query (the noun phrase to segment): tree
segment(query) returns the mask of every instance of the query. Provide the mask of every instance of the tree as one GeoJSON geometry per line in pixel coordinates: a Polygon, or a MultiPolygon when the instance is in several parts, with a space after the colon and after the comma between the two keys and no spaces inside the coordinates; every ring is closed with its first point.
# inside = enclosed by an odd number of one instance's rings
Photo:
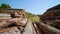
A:
{"type": "Polygon", "coordinates": [[[9,4],[1,4],[1,6],[3,9],[10,8],[11,8],[9,4]]]}
{"type": "Polygon", "coordinates": [[[26,13],[29,17],[33,16],[33,14],[29,12],[26,12],[26,13]]]}
{"type": "Polygon", "coordinates": [[[4,10],[5,9],[10,8],[12,7],[8,4],[2,3],[4,4],[1,4],[0,8],[0,12],[4,10]]]}

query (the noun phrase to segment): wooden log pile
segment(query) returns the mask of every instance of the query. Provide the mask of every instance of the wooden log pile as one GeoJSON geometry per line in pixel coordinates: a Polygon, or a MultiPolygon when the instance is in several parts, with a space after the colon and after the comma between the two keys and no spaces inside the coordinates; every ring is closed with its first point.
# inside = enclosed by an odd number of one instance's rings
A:
{"type": "Polygon", "coordinates": [[[37,21],[36,23],[32,23],[31,21],[28,20],[28,21],[25,21],[24,19],[23,20],[24,22],[21,21],[21,22],[19,22],[19,23],[17,22],[18,24],[15,24],[11,21],[4,23],[5,24],[0,26],[0,28],[3,28],[3,29],[0,29],[0,34],[60,34],[60,30],[57,29],[53,27],[45,24],[41,22],[38,23],[37,21]],[[24,26],[24,22],[26,22],[24,26]],[[10,23],[10,22],[12,22],[12,23],[10,23]],[[8,23],[10,23],[9,25],[8,23]],[[4,25],[6,25],[5,27],[4,25]],[[20,23],[20,25],[19,24],[20,23]],[[10,24],[12,24],[10,25],[10,24]],[[22,24],[21,24],[22,23],[22,24]],[[23,25],[23,26],[22,25],[23,25]],[[1,27],[2,26],[2,27],[1,27]],[[3,27],[4,26],[4,27],[3,27]]]}
{"type": "MultiPolygon", "coordinates": [[[[38,32],[35,31],[38,31],[38,29],[36,27],[38,26],[34,27],[35,25],[33,26],[33,25],[31,21],[26,21],[23,19],[23,21],[20,22],[16,22],[14,21],[14,22],[13,21],[8,21],[8,22],[6,22],[4,21],[4,23],[2,25],[0,24],[1,26],[0,26],[0,34],[37,34],[38,32]],[[25,24],[24,22],[26,22],[25,24]],[[21,23],[19,24],[19,23],[21,23]],[[23,21],[24,21],[24,22],[23,21]],[[36,29],[35,28],[36,28],[36,29]],[[37,29],[37,30],[36,29],[37,29]]],[[[22,20],[20,19],[19,21],[22,20]]]]}
{"type": "Polygon", "coordinates": [[[22,12],[16,12],[11,14],[12,19],[4,21],[1,21],[0,24],[0,34],[37,34],[33,25],[31,21],[30,22],[26,15],[24,11],[22,12]]]}
{"type": "MultiPolygon", "coordinates": [[[[29,20],[26,15],[25,12],[21,12],[20,14],[20,12],[16,12],[14,16],[15,17],[9,20],[0,22],[0,34],[60,34],[60,30],[48,25],[43,23],[44,22],[37,22],[33,23],[30,21],[29,20]]],[[[56,20],[55,19],[55,21],[56,21],[56,20]]],[[[54,21],[54,23],[55,23],[55,22],[54,21]]],[[[48,22],[48,24],[49,24],[49,23],[48,22]]],[[[57,23],[56,22],[56,24],[57,24],[57,23]]]]}
{"type": "Polygon", "coordinates": [[[38,26],[39,26],[39,29],[40,27],[43,33],[44,34],[60,34],[60,30],[53,27],[45,24],[41,22],[35,24],[38,26]]]}
{"type": "Polygon", "coordinates": [[[59,22],[60,18],[60,4],[58,5],[57,5],[53,7],[48,9],[45,13],[40,16],[41,21],[46,24],[54,27],[58,29],[60,29],[59,25],[60,27],[60,20],[59,22]],[[54,21],[57,20],[59,21],[54,21]]]}

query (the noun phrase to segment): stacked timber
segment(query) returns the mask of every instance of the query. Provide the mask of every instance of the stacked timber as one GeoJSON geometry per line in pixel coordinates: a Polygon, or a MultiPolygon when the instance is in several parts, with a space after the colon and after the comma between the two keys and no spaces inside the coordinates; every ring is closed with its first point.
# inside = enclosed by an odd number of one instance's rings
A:
{"type": "MultiPolygon", "coordinates": [[[[26,13],[24,11],[20,11],[19,13],[19,11],[10,13],[9,11],[13,11],[12,9],[6,9],[8,10],[4,10],[6,11],[10,14],[11,14],[12,19],[6,20],[0,22],[0,34],[37,34],[36,31],[36,30],[32,23],[27,17],[26,13]]],[[[15,10],[14,8],[14,12],[15,11],[19,9],[17,9],[15,10]]]]}
{"type": "Polygon", "coordinates": [[[53,27],[45,24],[41,22],[37,22],[39,23],[36,23],[37,27],[41,29],[43,34],[60,34],[60,30],[53,27]]]}
{"type": "Polygon", "coordinates": [[[40,16],[41,21],[46,24],[50,25],[58,29],[60,29],[60,4],[58,5],[57,5],[53,7],[48,9],[45,13],[40,16]]]}

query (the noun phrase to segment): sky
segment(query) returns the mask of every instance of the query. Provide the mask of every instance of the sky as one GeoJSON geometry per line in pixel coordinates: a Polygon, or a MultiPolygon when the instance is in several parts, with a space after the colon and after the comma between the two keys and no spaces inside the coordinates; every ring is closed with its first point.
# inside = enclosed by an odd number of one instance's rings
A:
{"type": "Polygon", "coordinates": [[[28,12],[30,12],[34,14],[42,14],[48,9],[59,4],[60,4],[60,0],[0,0],[0,5],[3,3],[9,4],[12,8],[15,8],[24,9],[28,12]]]}

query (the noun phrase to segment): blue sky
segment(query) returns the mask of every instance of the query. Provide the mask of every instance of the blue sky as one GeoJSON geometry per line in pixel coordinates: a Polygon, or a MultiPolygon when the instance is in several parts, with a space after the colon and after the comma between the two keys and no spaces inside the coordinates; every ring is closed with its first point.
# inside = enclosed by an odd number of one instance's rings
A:
{"type": "Polygon", "coordinates": [[[9,4],[12,8],[18,8],[27,9],[25,10],[34,14],[42,14],[48,9],[59,4],[60,4],[60,0],[0,0],[0,4],[5,3],[9,4]]]}

